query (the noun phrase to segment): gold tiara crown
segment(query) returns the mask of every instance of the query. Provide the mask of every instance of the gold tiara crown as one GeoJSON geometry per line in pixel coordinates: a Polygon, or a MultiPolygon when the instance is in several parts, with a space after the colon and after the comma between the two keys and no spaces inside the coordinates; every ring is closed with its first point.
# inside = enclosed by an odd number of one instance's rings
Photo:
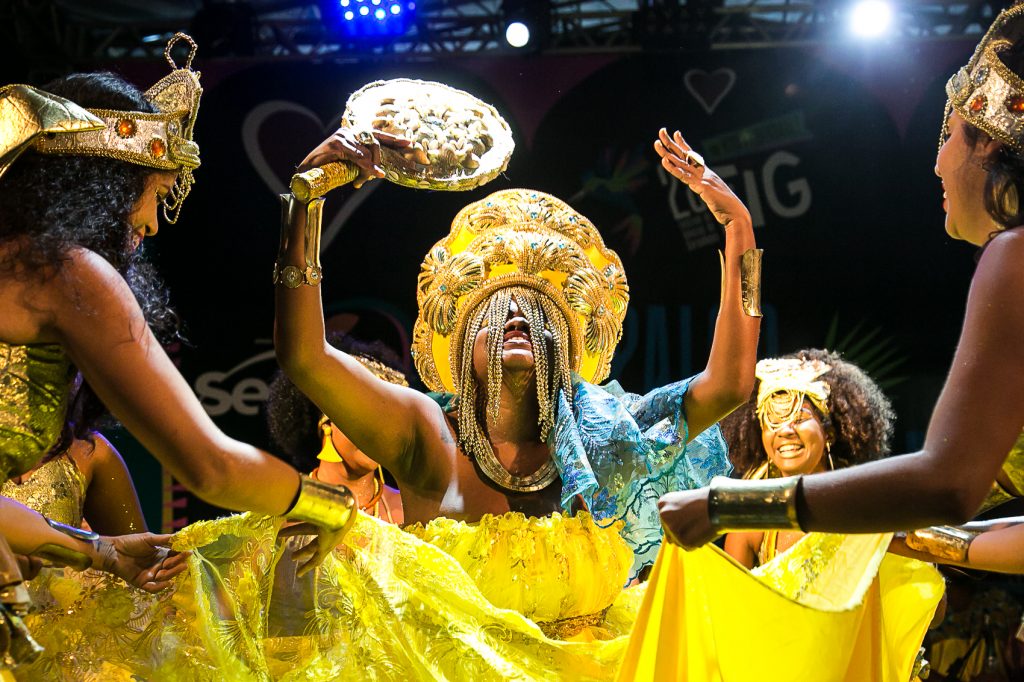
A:
{"type": "Polygon", "coordinates": [[[194,184],[193,170],[200,165],[199,150],[193,139],[193,131],[202,91],[198,73],[190,68],[198,46],[192,38],[177,32],[168,43],[163,54],[173,70],[143,94],[157,112],[124,111],[101,109],[84,109],[70,101],[27,85],[11,85],[0,88],[0,175],[27,147],[44,154],[99,156],[162,170],[179,171],[170,193],[162,200],[165,217],[170,224],[176,222],[183,202],[194,184]],[[190,45],[190,52],[183,66],[179,67],[171,55],[172,48],[180,40],[190,45]]]}
{"type": "Polygon", "coordinates": [[[465,207],[454,219],[450,233],[429,251],[420,269],[417,296],[420,314],[414,327],[413,356],[424,383],[433,391],[453,391],[463,359],[461,338],[465,333],[467,314],[499,289],[507,287],[528,287],[552,300],[567,322],[570,368],[592,383],[607,378],[614,349],[620,339],[629,296],[626,278],[618,255],[605,245],[595,225],[564,202],[546,193],[523,189],[501,190],[465,207]]]}
{"type": "Polygon", "coordinates": [[[1000,13],[978,45],[968,64],[957,72],[946,84],[947,102],[940,144],[948,137],[948,115],[954,108],[966,121],[1017,152],[1024,152],[1024,81],[1004,64],[1002,56],[1024,32],[1024,22],[1019,21],[1024,14],[1024,5],[1018,5],[1000,13]]]}

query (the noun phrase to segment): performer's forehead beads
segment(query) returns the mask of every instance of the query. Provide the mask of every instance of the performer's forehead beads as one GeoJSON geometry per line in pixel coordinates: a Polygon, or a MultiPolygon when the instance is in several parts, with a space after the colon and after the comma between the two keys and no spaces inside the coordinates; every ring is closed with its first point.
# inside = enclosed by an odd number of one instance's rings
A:
{"type": "Polygon", "coordinates": [[[948,125],[950,112],[955,109],[964,120],[1018,153],[1024,152],[1024,81],[1006,66],[1001,57],[1024,35],[1024,5],[1019,5],[1001,12],[978,45],[968,64],[951,77],[946,85],[947,101],[939,143],[940,148],[949,135],[948,125]]]}
{"type": "Polygon", "coordinates": [[[503,374],[502,360],[505,329],[513,299],[528,324],[528,334],[534,358],[541,439],[546,439],[554,425],[559,393],[572,403],[571,376],[574,371],[587,381],[598,382],[607,377],[614,349],[620,338],[628,300],[628,287],[619,256],[605,246],[601,237],[590,221],[553,196],[530,190],[518,189],[497,192],[464,208],[454,220],[450,233],[430,250],[421,267],[417,295],[420,311],[414,330],[413,355],[423,381],[431,390],[455,392],[459,403],[459,445],[493,479],[505,488],[523,491],[542,489],[558,475],[551,462],[532,477],[512,477],[497,464],[485,432],[485,419],[495,423],[503,374]],[[473,350],[478,333],[487,329],[487,384],[480,392],[473,371],[473,350]]]}
{"type": "Polygon", "coordinates": [[[796,358],[763,359],[756,364],[755,374],[759,382],[756,409],[756,413],[762,425],[767,429],[777,430],[797,419],[805,400],[810,401],[824,417],[829,416],[828,401],[830,393],[830,385],[819,377],[831,370],[831,366],[819,360],[807,360],[796,358]]]}
{"type": "Polygon", "coordinates": [[[200,164],[198,145],[193,141],[193,130],[202,92],[198,74],[191,66],[197,47],[191,37],[179,32],[167,43],[165,57],[173,70],[144,93],[144,97],[153,105],[156,113],[83,108],[68,100],[27,85],[16,84],[0,87],[0,177],[23,151],[30,148],[41,154],[100,156],[160,170],[177,171],[177,176],[170,192],[161,200],[165,218],[170,223],[176,222],[183,202],[194,184],[193,172],[200,164]],[[187,43],[191,49],[183,67],[178,67],[171,55],[172,48],[179,40],[187,43]]]}

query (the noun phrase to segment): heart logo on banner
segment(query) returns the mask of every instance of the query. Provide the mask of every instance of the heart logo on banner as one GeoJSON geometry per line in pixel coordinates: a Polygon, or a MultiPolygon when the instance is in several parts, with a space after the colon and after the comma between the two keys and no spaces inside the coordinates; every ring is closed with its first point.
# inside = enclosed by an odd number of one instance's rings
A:
{"type": "Polygon", "coordinates": [[[684,76],[684,85],[689,92],[710,116],[734,86],[736,79],[736,74],[734,70],[727,68],[720,68],[710,73],[699,69],[691,69],[684,76]]]}
{"type": "MultiPolygon", "coordinates": [[[[290,101],[271,100],[254,107],[245,117],[242,128],[243,143],[247,156],[260,177],[271,192],[276,195],[288,192],[287,182],[293,173],[296,161],[300,160],[330,133],[337,129],[341,118],[340,112],[326,126],[315,113],[303,106],[290,101]]],[[[325,213],[325,221],[321,241],[321,252],[325,251],[340,232],[348,219],[379,185],[379,182],[370,182],[339,206],[336,202],[327,202],[325,213]]]]}

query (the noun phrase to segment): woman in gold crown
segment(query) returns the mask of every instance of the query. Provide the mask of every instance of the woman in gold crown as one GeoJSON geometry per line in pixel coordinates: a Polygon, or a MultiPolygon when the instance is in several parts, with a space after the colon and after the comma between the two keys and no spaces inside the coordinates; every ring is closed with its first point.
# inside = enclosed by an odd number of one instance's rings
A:
{"type": "MultiPolygon", "coordinates": [[[[145,264],[135,257],[143,237],[157,233],[159,208],[172,223],[176,218],[200,160],[192,134],[201,91],[196,73],[187,66],[173,71],[144,94],[110,74],[79,74],[53,82],[46,91],[22,84],[0,87],[0,483],[29,470],[57,441],[68,406],[69,390],[75,367],[82,372],[88,386],[174,475],[207,500],[230,508],[282,513],[319,524],[330,535],[324,546],[331,547],[352,515],[353,498],[349,492],[302,479],[294,469],[255,448],[229,439],[214,426],[147,326],[147,319],[160,322],[169,316],[166,300],[145,264]]],[[[0,497],[0,546],[76,567],[98,566],[149,590],[161,589],[184,564],[159,547],[169,538],[147,534],[105,538],[46,519],[9,499],[0,497]]],[[[0,628],[21,633],[19,615],[25,611],[25,594],[9,554],[0,552],[0,628]]],[[[19,637],[11,650],[14,658],[34,655],[29,640],[19,637]]],[[[0,651],[0,667],[12,659],[0,651]]]]}
{"type": "MultiPolygon", "coordinates": [[[[175,547],[192,550],[190,564],[195,571],[214,571],[222,588],[213,594],[197,582],[194,594],[218,606],[203,611],[178,650],[229,663],[249,676],[304,675],[325,679],[351,674],[387,679],[610,679],[614,674],[640,594],[622,587],[648,563],[661,539],[653,502],[667,489],[698,484],[729,469],[720,435],[712,425],[750,393],[758,325],[756,263],[750,219],[726,185],[663,131],[657,147],[670,166],[690,164],[700,193],[726,227],[725,288],[709,368],[700,376],[639,396],[591,383],[606,378],[629,296],[621,263],[590,222],[555,197],[528,190],[503,190],[468,206],[456,216],[450,233],[430,250],[422,266],[417,295],[421,312],[414,331],[414,357],[426,385],[443,392],[435,399],[379,380],[356,359],[325,344],[315,248],[321,199],[304,206],[286,196],[275,335],[279,360],[290,377],[359,448],[394,474],[401,488],[406,524],[404,531],[362,515],[337,551],[317,570],[314,607],[299,627],[281,628],[305,637],[266,637],[260,606],[270,598],[271,576],[238,567],[253,564],[253,553],[274,556],[275,526],[246,517],[193,526],[178,536],[175,547]],[[202,637],[226,621],[244,624],[247,645],[235,637],[202,637]]],[[[344,129],[309,156],[306,166],[341,158],[361,166],[359,183],[378,174],[376,145],[363,145],[344,129]]],[[[190,631],[173,616],[169,631],[190,631]]]]}
{"type": "MultiPolygon", "coordinates": [[[[777,480],[772,486],[716,479],[708,489],[676,492],[662,499],[661,512],[670,540],[686,547],[700,546],[722,532],[774,529],[860,533],[964,522],[976,513],[991,493],[1003,500],[1024,494],[1024,357],[1019,340],[1024,337],[1024,306],[1018,293],[1024,289],[1024,203],[1024,6],[1018,4],[1000,13],[970,60],[947,84],[948,103],[935,168],[944,188],[945,227],[950,236],[982,247],[968,299],[963,331],[949,377],[933,413],[922,451],[833,472],[777,480]]],[[[935,527],[921,533],[917,549],[961,563],[968,559],[973,534],[956,528],[935,527]]]]}

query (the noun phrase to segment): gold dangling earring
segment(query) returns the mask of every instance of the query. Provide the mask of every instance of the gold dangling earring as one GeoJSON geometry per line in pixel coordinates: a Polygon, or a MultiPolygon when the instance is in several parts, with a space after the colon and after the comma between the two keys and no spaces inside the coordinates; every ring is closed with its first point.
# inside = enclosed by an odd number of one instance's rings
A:
{"type": "Polygon", "coordinates": [[[830,470],[835,470],[835,467],[831,452],[831,443],[826,439],[826,449],[828,460],[830,470]]]}

